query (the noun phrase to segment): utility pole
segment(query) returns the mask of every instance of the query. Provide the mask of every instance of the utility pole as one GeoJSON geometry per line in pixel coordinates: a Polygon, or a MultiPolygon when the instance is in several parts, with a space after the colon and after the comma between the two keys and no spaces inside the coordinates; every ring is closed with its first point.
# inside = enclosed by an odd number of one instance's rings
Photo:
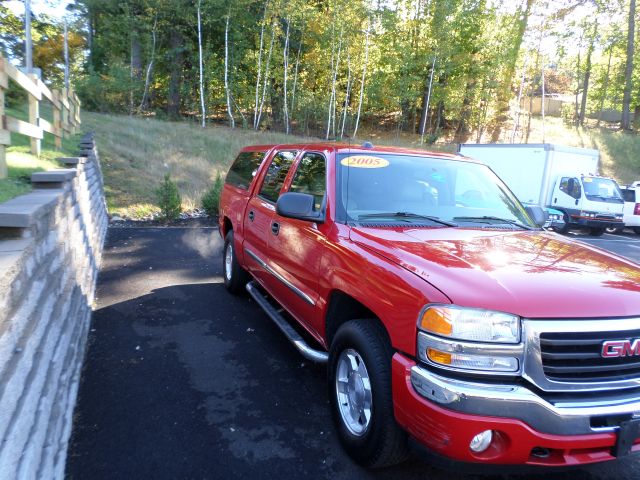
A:
{"type": "Polygon", "coordinates": [[[25,6],[25,63],[26,73],[31,73],[33,68],[32,57],[32,48],[31,25],[31,0],[24,0],[25,6]]]}

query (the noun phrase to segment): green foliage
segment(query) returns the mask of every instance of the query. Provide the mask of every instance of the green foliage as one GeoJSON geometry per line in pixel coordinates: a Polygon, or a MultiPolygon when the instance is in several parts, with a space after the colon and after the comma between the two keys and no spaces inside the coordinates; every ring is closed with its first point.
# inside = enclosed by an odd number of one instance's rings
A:
{"type": "Polygon", "coordinates": [[[158,205],[160,209],[161,217],[166,221],[176,220],[179,216],[181,212],[181,198],[176,184],[171,180],[169,172],[164,176],[164,180],[156,190],[158,205]]]}
{"type": "Polygon", "coordinates": [[[575,105],[571,103],[563,103],[561,109],[561,117],[565,125],[572,126],[576,124],[575,105]]]}
{"type": "Polygon", "coordinates": [[[83,107],[90,110],[103,112],[107,111],[118,112],[126,112],[130,108],[131,94],[133,86],[128,67],[119,62],[110,65],[108,71],[104,73],[99,73],[93,70],[89,70],[86,75],[80,78],[76,81],[76,90],[78,94],[83,100],[83,107]]]}
{"type": "Polygon", "coordinates": [[[210,216],[216,216],[219,212],[219,202],[224,182],[219,172],[218,173],[215,180],[210,189],[206,191],[202,198],[202,207],[206,212],[210,216]]]}

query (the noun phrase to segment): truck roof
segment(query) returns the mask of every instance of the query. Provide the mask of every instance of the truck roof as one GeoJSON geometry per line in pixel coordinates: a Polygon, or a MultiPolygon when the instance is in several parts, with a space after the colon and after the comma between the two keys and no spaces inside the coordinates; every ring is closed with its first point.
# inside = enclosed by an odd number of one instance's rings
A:
{"type": "Polygon", "coordinates": [[[449,153],[407,148],[382,146],[380,147],[373,146],[369,147],[344,143],[326,142],[317,142],[313,143],[283,144],[277,144],[255,145],[244,147],[240,150],[244,152],[261,151],[267,151],[273,148],[280,149],[313,150],[328,150],[337,153],[346,153],[369,154],[373,152],[393,154],[407,154],[461,160],[471,160],[461,155],[449,153]]]}

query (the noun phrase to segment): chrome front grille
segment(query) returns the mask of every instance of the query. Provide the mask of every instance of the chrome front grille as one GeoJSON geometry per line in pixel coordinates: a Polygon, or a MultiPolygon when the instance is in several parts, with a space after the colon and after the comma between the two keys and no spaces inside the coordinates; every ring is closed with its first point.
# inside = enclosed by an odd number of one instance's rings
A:
{"type": "Polygon", "coordinates": [[[640,317],[633,318],[595,319],[584,320],[580,319],[535,320],[527,319],[523,321],[523,330],[525,345],[523,377],[541,390],[549,392],[609,391],[614,388],[627,389],[640,387],[640,356],[628,356],[616,358],[603,358],[601,355],[603,343],[608,340],[622,341],[640,338],[640,317]]]}
{"type": "Polygon", "coordinates": [[[640,377],[640,356],[628,356],[613,358],[603,358],[601,354],[603,342],[610,340],[632,340],[640,338],[640,330],[622,331],[576,332],[541,333],[540,338],[541,355],[543,370],[546,376],[551,380],[571,382],[588,381],[609,381],[633,379],[640,377]]]}

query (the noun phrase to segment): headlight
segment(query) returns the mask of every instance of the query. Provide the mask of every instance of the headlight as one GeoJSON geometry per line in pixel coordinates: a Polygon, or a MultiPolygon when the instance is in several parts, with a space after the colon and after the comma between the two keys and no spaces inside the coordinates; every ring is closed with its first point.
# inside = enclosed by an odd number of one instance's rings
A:
{"type": "Polygon", "coordinates": [[[520,318],[516,315],[480,309],[466,308],[450,305],[429,305],[422,314],[418,326],[423,331],[447,338],[480,342],[515,344],[520,343],[520,318]]]}

